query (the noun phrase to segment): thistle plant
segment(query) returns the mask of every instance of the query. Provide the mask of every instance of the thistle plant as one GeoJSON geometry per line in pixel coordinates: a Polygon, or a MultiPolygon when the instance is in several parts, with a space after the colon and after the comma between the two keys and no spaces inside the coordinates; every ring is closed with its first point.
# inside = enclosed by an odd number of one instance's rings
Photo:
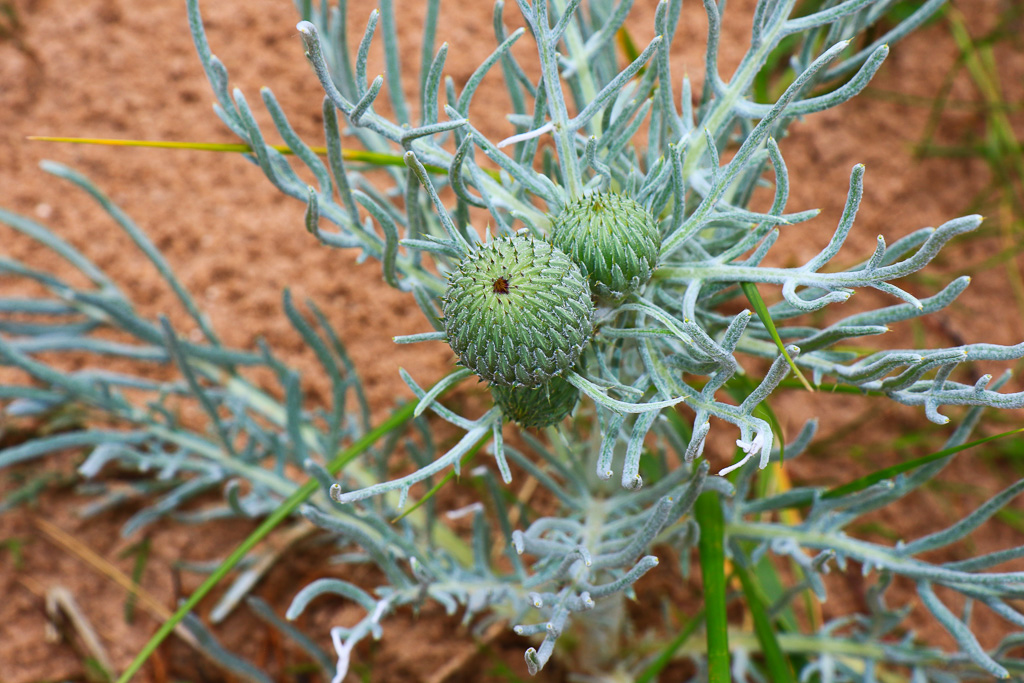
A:
{"type": "Polygon", "coordinates": [[[624,628],[623,600],[667,552],[687,568],[695,548],[704,572],[704,645],[686,650],[701,679],[794,680],[848,681],[909,673],[912,680],[956,681],[1024,674],[1024,661],[1009,655],[1020,640],[1023,573],[992,570],[1024,553],[1016,547],[956,562],[931,562],[924,554],[957,543],[1024,489],[1016,482],[946,529],[891,545],[859,539],[846,531],[857,520],[927,485],[967,444],[985,409],[1024,408],[1024,393],[1001,393],[1009,376],[963,384],[954,373],[965,362],[1024,358],[1024,344],[860,352],[838,344],[947,307],[970,282],[961,276],[922,300],[895,283],[927,266],[949,241],[978,227],[982,217],[967,215],[878,246],[846,268],[836,262],[860,206],[865,168],[852,168],[844,211],[828,245],[799,267],[762,266],[782,229],[815,217],[816,210],[788,211],[789,183],[783,153],[788,125],[843,103],[864,89],[896,42],[939,10],[943,0],[928,0],[901,22],[865,37],[895,3],[889,0],[827,1],[796,13],[797,0],[759,0],[746,54],[730,76],[717,67],[722,5],[703,0],[709,26],[702,92],[670,68],[682,1],[661,0],[655,15],[655,39],[624,64],[614,44],[633,3],[607,0],[517,0],[518,15],[494,2],[494,50],[460,89],[445,73],[448,44],[436,45],[438,0],[428,0],[419,74],[402,68],[393,0],[371,13],[359,45],[349,45],[347,3],[302,4],[298,33],[321,86],[326,162],[298,137],[269,89],[260,94],[280,136],[316,182],[307,185],[286,157],[267,142],[248,104],[208,45],[196,0],[188,1],[194,43],[216,98],[215,111],[277,190],[306,204],[305,227],[319,242],[381,261],[384,281],[411,296],[424,314],[424,331],[394,342],[448,344],[458,368],[431,387],[402,371],[418,400],[373,429],[357,375],[325,312],[311,303],[305,313],[285,292],[284,311],[332,380],[330,405],[303,406],[299,376],[270,349],[227,349],[152,242],[86,178],[54,163],[44,169],[90,192],[158,268],[203,333],[202,341],[183,339],[166,320],[145,320],[110,279],[51,230],[5,211],[0,219],[62,256],[93,285],[73,287],[66,277],[0,258],[0,272],[40,283],[49,297],[3,300],[1,310],[22,316],[4,322],[0,358],[36,381],[0,387],[10,416],[38,415],[71,404],[84,405],[104,424],[0,450],[4,467],[73,446],[92,448],[80,471],[94,477],[108,464],[154,473],[175,486],[131,519],[125,534],[175,510],[203,491],[224,488],[226,505],[194,516],[268,517],[261,534],[295,509],[351,551],[337,561],[374,563],[387,583],[370,589],[333,577],[299,589],[286,616],[293,619],[323,594],[339,595],[366,610],[357,625],[333,628],[334,680],[343,680],[357,644],[383,634],[388,613],[432,599],[476,624],[500,617],[523,639],[528,669],[541,670],[569,629],[585,642],[579,671],[629,679],[649,663],[614,644],[624,628]],[[922,408],[929,421],[946,425],[948,407],[965,406],[942,451],[931,457],[829,490],[814,485],[762,496],[770,464],[796,459],[816,435],[814,417],[786,444],[767,401],[792,372],[814,386],[922,408]],[[807,592],[825,600],[825,573],[853,565],[872,577],[864,614],[845,614],[806,632],[774,633],[771,621],[807,592]],[[957,651],[943,653],[900,635],[905,606],[888,604],[885,593],[898,577],[915,584],[921,603],[957,642],[957,651]],[[470,106],[482,78],[493,70],[505,76],[515,136],[490,141],[475,127],[470,106]],[[429,496],[451,473],[479,483],[470,535],[457,535],[429,496]],[[988,651],[942,597],[952,592],[1003,617],[1008,626],[1004,642],[988,651]],[[795,78],[775,103],[754,101],[753,81],[785,38],[795,78]],[[758,625],[755,634],[726,630],[724,566],[727,558],[758,625]],[[703,454],[713,419],[737,436],[737,461],[714,473],[703,454]],[[444,398],[466,380],[487,382],[494,404],[480,414],[460,415],[444,398]],[[159,380],[103,370],[106,355],[178,366],[179,379],[159,380]],[[773,555],[795,568],[788,586],[771,594],[749,587],[755,570],[773,555]],[[543,488],[544,512],[509,508],[506,486],[517,476],[531,476],[543,488]],[[71,373],[37,356],[48,351],[91,353],[97,363],[71,373]],[[867,288],[892,298],[878,308],[845,315],[838,305],[867,288]],[[345,159],[341,134],[353,135],[384,176],[345,159]],[[383,43],[387,76],[367,77],[367,57],[374,41],[383,43]],[[284,399],[257,388],[248,369],[270,368],[284,399]],[[537,68],[519,62],[510,49],[521,40],[536,44],[537,68]],[[453,446],[442,449],[431,434],[440,420],[459,430],[453,446]],[[207,421],[198,428],[179,417],[185,403],[199,407],[207,421]],[[768,209],[751,209],[758,185],[774,189],[768,209]],[[419,78],[420,102],[407,101],[401,84],[419,78]],[[782,292],[780,301],[765,306],[760,289],[782,292]],[[108,329],[118,330],[134,342],[110,342],[108,329]],[[737,299],[756,310],[726,313],[737,299]],[[394,471],[396,452],[404,454],[404,475],[394,471]],[[793,509],[801,512],[795,525],[780,520],[793,509]],[[391,119],[375,106],[386,94],[391,119]],[[291,478],[296,465],[313,483],[291,478]],[[412,419],[416,437],[400,429],[412,419]]]}

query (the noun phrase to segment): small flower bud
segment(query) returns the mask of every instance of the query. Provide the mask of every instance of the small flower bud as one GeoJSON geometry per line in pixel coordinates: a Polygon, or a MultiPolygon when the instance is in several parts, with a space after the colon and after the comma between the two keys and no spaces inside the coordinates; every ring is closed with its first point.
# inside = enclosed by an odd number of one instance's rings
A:
{"type": "Polygon", "coordinates": [[[563,378],[556,377],[547,383],[536,388],[492,386],[492,392],[495,402],[501,409],[505,417],[525,427],[546,427],[557,423],[571,413],[579,399],[579,390],[563,378]]]}
{"type": "Polygon", "coordinates": [[[570,202],[552,222],[551,243],[571,257],[587,275],[595,294],[605,299],[618,299],[643,287],[650,279],[657,262],[661,239],[659,226],[650,212],[636,201],[624,195],[615,193],[592,193],[570,202]]]}

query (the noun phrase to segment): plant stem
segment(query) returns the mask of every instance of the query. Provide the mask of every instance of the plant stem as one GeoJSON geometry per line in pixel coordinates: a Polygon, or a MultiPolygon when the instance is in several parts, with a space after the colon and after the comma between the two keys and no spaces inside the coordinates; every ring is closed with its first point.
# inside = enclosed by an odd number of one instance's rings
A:
{"type": "Polygon", "coordinates": [[[726,613],[726,590],[724,540],[724,519],[718,494],[713,491],[706,491],[698,497],[695,507],[695,516],[700,528],[699,554],[703,580],[706,617],[705,615],[709,683],[729,683],[730,677],[729,640],[726,613]]]}

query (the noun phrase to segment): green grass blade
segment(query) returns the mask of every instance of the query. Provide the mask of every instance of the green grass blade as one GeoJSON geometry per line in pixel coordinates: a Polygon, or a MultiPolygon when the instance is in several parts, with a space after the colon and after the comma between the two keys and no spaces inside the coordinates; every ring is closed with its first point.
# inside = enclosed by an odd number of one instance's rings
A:
{"type": "Polygon", "coordinates": [[[964,58],[964,62],[969,74],[986,102],[988,115],[988,124],[992,130],[991,144],[1000,147],[999,151],[1014,168],[1020,180],[1024,181],[1024,159],[1012,125],[1006,114],[1007,104],[1001,91],[998,74],[993,67],[990,45],[979,47],[972,38],[967,28],[966,21],[962,13],[955,8],[950,8],[947,14],[952,35],[964,58]]]}
{"type": "MultiPolygon", "coordinates": [[[[822,383],[816,386],[817,390],[827,393],[856,395],[859,396],[881,396],[884,392],[867,390],[852,384],[822,383]]],[[[782,380],[779,385],[780,388],[791,389],[802,389],[803,385],[797,380],[787,378],[782,380]]]]}
{"type": "MultiPolygon", "coordinates": [[[[664,411],[662,415],[666,416],[670,424],[683,440],[687,442],[692,438],[692,431],[690,425],[680,413],[673,409],[664,411]]],[[[681,452],[679,455],[682,456],[681,452]]]]}
{"type": "MultiPolygon", "coordinates": [[[[753,578],[759,588],[759,592],[763,597],[765,603],[774,603],[785,593],[786,589],[778,572],[768,555],[764,555],[753,568],[753,578]]],[[[791,604],[780,609],[777,614],[776,619],[781,629],[786,632],[799,632],[799,626],[791,604]]]]}
{"type": "MultiPolygon", "coordinates": [[[[150,540],[148,536],[130,546],[118,556],[122,559],[129,557],[134,557],[131,579],[136,585],[141,585],[143,574],[149,558],[150,550],[150,540]]],[[[127,624],[134,624],[135,607],[138,595],[135,591],[130,591],[127,596],[124,608],[124,617],[127,624]]]]}
{"type": "MultiPolygon", "coordinates": [[[[160,644],[198,603],[265,537],[316,491],[319,485],[315,479],[311,479],[298,488],[237,547],[158,630],[150,639],[118,679],[117,683],[127,683],[139,670],[160,644]]],[[[416,403],[412,401],[396,411],[389,418],[340,453],[326,468],[333,475],[358,456],[384,435],[404,425],[412,416],[416,403]]]]}
{"type": "Polygon", "coordinates": [[[795,676],[790,662],[783,652],[776,636],[774,628],[768,616],[759,588],[750,573],[743,567],[736,565],[734,571],[740,581],[747,605],[753,620],[755,634],[761,647],[764,658],[769,680],[775,683],[795,683],[795,676]]]}
{"type": "Polygon", "coordinates": [[[644,669],[635,679],[634,683],[652,683],[661,672],[671,661],[676,651],[686,643],[700,624],[704,621],[705,611],[703,608],[686,623],[676,636],[664,647],[653,662],[644,669]]]}
{"type": "Polygon", "coordinates": [[[784,345],[771,318],[766,305],[760,295],[755,284],[750,282],[742,282],[740,285],[744,293],[767,330],[796,376],[807,391],[814,392],[814,389],[796,365],[786,350],[784,345]]]}
{"type": "MultiPolygon", "coordinates": [[[[419,508],[437,493],[441,488],[455,477],[455,471],[451,468],[440,481],[436,484],[420,499],[391,521],[396,523],[419,508]]],[[[465,466],[476,454],[491,438],[491,434],[488,433],[475,443],[462,457],[460,461],[460,468],[465,466]]]]}
{"type": "Polygon", "coordinates": [[[708,683],[730,683],[730,658],[727,626],[724,539],[724,520],[718,494],[712,491],[706,491],[699,495],[695,507],[695,517],[700,529],[699,557],[703,580],[708,666],[708,683]]]}
{"type": "Polygon", "coordinates": [[[822,498],[828,499],[841,497],[864,489],[872,485],[906,472],[928,463],[938,460],[967,449],[986,443],[1024,432],[1024,427],[1005,432],[941,450],[931,454],[889,467],[877,471],[831,490],[823,494],[822,498]]]}
{"type": "MultiPolygon", "coordinates": [[[[946,12],[952,35],[961,53],[961,57],[968,73],[984,101],[985,129],[984,143],[978,155],[987,161],[996,186],[1000,191],[999,212],[1005,241],[1008,246],[1013,246],[1021,240],[1013,234],[1014,210],[1024,212],[1020,198],[1024,196],[1024,156],[1021,145],[1008,113],[1011,107],[1003,94],[991,41],[985,38],[975,39],[970,35],[964,15],[953,6],[946,12]]],[[[1024,279],[1014,263],[1007,263],[1007,274],[1019,311],[1024,313],[1024,279]]]]}

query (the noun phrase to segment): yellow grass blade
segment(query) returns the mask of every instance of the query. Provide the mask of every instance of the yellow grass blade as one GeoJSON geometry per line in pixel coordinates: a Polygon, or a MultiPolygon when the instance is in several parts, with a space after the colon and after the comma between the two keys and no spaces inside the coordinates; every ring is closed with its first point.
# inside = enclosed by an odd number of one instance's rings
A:
{"type": "MultiPolygon", "coordinates": [[[[115,146],[239,153],[252,153],[252,148],[246,143],[214,143],[146,140],[132,140],[51,136],[27,136],[26,140],[35,141],[115,146]]],[[[404,158],[399,155],[385,154],[362,150],[342,149],[342,158],[348,161],[361,162],[371,165],[405,167],[404,158]]],[[[289,155],[295,153],[286,145],[269,145],[280,153],[289,155]]],[[[427,171],[437,174],[447,174],[447,170],[433,165],[424,165],[427,171]]],[[[317,155],[326,156],[327,152],[326,147],[313,146],[309,148],[317,155]]],[[[493,178],[498,179],[498,173],[492,169],[482,169],[493,178]]]]}

